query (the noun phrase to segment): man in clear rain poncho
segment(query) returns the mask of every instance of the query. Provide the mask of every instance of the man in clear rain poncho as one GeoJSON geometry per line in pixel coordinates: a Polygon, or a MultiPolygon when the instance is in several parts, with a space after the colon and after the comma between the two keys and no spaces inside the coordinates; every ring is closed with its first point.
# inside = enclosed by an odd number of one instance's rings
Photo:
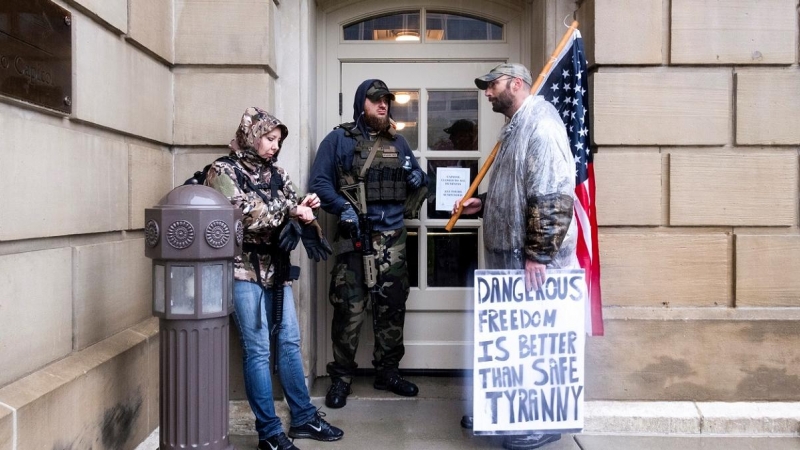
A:
{"type": "MultiPolygon", "coordinates": [[[[493,165],[488,191],[463,203],[463,214],[482,214],[486,264],[486,269],[524,269],[527,289],[537,289],[544,281],[547,269],[579,268],[576,252],[577,236],[577,225],[573,218],[573,210],[575,183],[575,164],[564,125],[554,107],[542,97],[530,95],[532,80],[529,70],[520,64],[501,64],[485,75],[475,79],[476,86],[484,92],[494,111],[505,115],[509,120],[501,130],[499,139],[502,143],[493,165]]],[[[507,436],[502,447],[512,450],[534,449],[559,439],[561,434],[535,434],[507,436]]],[[[463,426],[471,426],[471,416],[461,421],[463,426]]],[[[457,201],[453,213],[459,207],[457,201]]]]}

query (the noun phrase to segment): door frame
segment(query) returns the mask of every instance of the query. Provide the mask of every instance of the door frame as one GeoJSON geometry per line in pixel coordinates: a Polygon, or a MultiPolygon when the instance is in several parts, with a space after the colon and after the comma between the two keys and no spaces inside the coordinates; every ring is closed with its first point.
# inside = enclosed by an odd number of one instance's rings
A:
{"type": "MultiPolygon", "coordinates": [[[[321,142],[334,126],[352,119],[339,115],[339,96],[343,62],[392,62],[415,61],[423,62],[448,61],[518,61],[530,67],[532,47],[536,47],[536,42],[531,42],[530,32],[533,15],[548,16],[542,4],[535,6],[526,1],[516,4],[494,0],[460,0],[456,8],[444,1],[407,0],[399,4],[395,3],[388,6],[384,1],[366,0],[332,7],[317,16],[318,106],[316,143],[321,142]],[[503,24],[505,29],[503,41],[495,42],[479,41],[447,41],[424,44],[411,43],[346,42],[342,38],[342,26],[371,16],[411,10],[415,9],[445,11],[479,17],[503,24]]],[[[321,337],[316,343],[314,371],[319,375],[326,375],[326,352],[330,345],[330,328],[328,308],[329,265],[323,265],[317,270],[316,279],[318,297],[315,301],[317,336],[321,337]]],[[[332,216],[323,213],[321,222],[329,233],[333,228],[332,216]]],[[[547,41],[547,27],[541,27],[537,42],[547,41]]],[[[536,22],[543,23],[549,22],[540,16],[536,22]]],[[[353,101],[342,97],[342,102],[353,101]]]]}

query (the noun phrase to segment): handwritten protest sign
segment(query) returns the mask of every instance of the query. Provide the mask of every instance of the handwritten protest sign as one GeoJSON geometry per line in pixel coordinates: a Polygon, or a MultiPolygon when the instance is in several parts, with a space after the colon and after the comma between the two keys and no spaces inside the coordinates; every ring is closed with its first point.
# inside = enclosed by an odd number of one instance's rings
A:
{"type": "Polygon", "coordinates": [[[529,431],[578,431],[583,428],[584,408],[584,364],[586,287],[583,269],[577,270],[548,270],[544,287],[535,291],[526,291],[523,270],[475,270],[474,298],[474,331],[475,339],[473,373],[473,429],[475,434],[518,434],[529,431]]]}

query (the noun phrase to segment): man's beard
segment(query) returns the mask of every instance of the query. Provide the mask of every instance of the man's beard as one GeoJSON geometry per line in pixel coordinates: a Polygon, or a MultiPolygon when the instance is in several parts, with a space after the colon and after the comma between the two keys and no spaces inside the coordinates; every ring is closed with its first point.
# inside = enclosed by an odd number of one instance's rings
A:
{"type": "Polygon", "coordinates": [[[388,114],[381,117],[365,113],[365,121],[369,128],[370,128],[374,131],[382,131],[388,128],[389,124],[389,118],[388,114]]]}
{"type": "Polygon", "coordinates": [[[513,104],[513,98],[510,89],[510,83],[507,82],[506,89],[499,94],[492,102],[492,111],[504,114],[512,108],[513,104]]]}

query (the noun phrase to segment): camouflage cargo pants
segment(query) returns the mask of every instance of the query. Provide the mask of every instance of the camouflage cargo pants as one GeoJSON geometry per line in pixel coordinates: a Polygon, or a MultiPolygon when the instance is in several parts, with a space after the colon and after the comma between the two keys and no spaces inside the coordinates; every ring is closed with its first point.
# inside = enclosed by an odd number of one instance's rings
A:
{"type": "MultiPolygon", "coordinates": [[[[376,288],[372,301],[375,347],[373,353],[373,365],[379,372],[396,370],[404,354],[403,329],[406,309],[405,305],[409,292],[408,269],[406,258],[406,228],[372,233],[373,246],[377,252],[376,265],[378,272],[376,288]]],[[[327,370],[330,375],[350,379],[356,368],[355,357],[358,346],[360,333],[370,297],[363,280],[363,261],[361,253],[353,251],[337,255],[330,284],[329,299],[334,309],[331,333],[334,357],[334,362],[328,364],[327,370]]]]}

